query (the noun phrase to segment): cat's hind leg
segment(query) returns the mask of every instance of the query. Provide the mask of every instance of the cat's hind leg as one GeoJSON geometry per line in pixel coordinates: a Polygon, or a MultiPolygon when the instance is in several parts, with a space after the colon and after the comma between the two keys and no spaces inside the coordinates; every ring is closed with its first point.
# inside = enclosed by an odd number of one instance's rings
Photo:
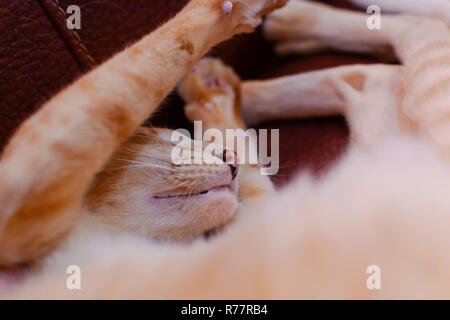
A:
{"type": "Polygon", "coordinates": [[[400,81],[402,85],[399,95],[399,101],[401,117],[405,118],[416,128],[420,135],[428,141],[445,157],[450,158],[450,119],[449,115],[450,87],[450,30],[443,20],[403,15],[382,15],[381,28],[372,30],[367,27],[368,16],[362,13],[350,12],[321,4],[298,0],[292,0],[285,9],[280,10],[269,16],[265,25],[266,36],[278,42],[277,48],[279,53],[301,53],[305,51],[295,44],[311,39],[320,42],[321,47],[333,49],[389,56],[385,53],[394,53],[403,65],[400,81]]]}
{"type": "Polygon", "coordinates": [[[330,49],[342,51],[355,52],[374,55],[390,60],[396,58],[390,44],[388,35],[378,30],[369,30],[367,26],[367,20],[369,16],[362,13],[345,10],[319,3],[300,0],[292,0],[282,9],[275,11],[267,17],[264,26],[264,32],[267,39],[277,42],[275,48],[278,54],[307,54],[330,49]]]}
{"type": "Polygon", "coordinates": [[[369,146],[383,136],[398,132],[399,126],[404,126],[405,124],[398,114],[398,96],[400,89],[401,66],[381,65],[352,65],[311,72],[264,81],[247,81],[242,84],[242,106],[244,117],[247,123],[253,124],[274,119],[299,118],[332,115],[345,115],[350,128],[352,140],[360,146],[369,146]]]}
{"type": "Polygon", "coordinates": [[[414,53],[414,49],[433,42],[441,42],[447,40],[450,32],[446,24],[442,20],[405,15],[382,15],[380,22],[380,28],[371,28],[368,24],[369,16],[363,13],[344,10],[327,5],[303,0],[292,0],[283,8],[269,15],[265,22],[264,29],[266,37],[277,42],[276,48],[279,54],[298,53],[307,53],[318,50],[329,49],[369,54],[389,58],[394,54],[403,64],[414,53]]]}
{"type": "MultiPolygon", "coordinates": [[[[302,0],[292,0],[283,8],[274,12],[267,17],[264,26],[264,31],[267,38],[276,42],[276,49],[279,54],[304,54],[329,49],[374,55],[387,59],[398,57],[401,61],[405,60],[403,47],[407,39],[417,39],[420,34],[423,40],[440,37],[448,31],[443,21],[439,27],[435,25],[441,20],[435,19],[425,18],[403,15],[381,14],[379,29],[370,25],[370,15],[359,12],[355,12],[337,8],[329,5],[302,0]],[[441,31],[440,35],[435,33],[441,31]],[[434,22],[434,26],[429,25],[434,22]]],[[[399,8],[403,8],[405,13],[415,12],[404,3],[401,5],[397,3],[390,5],[399,8]]],[[[446,1],[448,10],[441,9],[441,11],[450,12],[450,2],[446,1]]],[[[417,4],[411,7],[416,8],[417,4]]]]}
{"type": "Polygon", "coordinates": [[[351,0],[349,1],[363,8],[368,8],[374,5],[378,6],[381,10],[382,13],[389,13],[410,14],[418,16],[437,18],[442,20],[450,26],[450,1],[446,0],[394,0],[396,1],[388,0],[351,0]]]}

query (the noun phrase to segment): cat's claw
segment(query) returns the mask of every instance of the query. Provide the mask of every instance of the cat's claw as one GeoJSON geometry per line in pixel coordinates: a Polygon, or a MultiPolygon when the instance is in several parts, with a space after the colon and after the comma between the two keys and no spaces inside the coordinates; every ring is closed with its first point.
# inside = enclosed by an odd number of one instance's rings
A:
{"type": "Polygon", "coordinates": [[[233,3],[230,1],[225,1],[222,5],[222,9],[224,14],[228,16],[231,15],[233,7],[233,3]]]}
{"type": "Polygon", "coordinates": [[[222,14],[228,18],[227,21],[228,25],[232,27],[233,34],[244,32],[250,32],[262,22],[262,17],[279,8],[283,7],[289,0],[208,0],[208,2],[204,0],[191,0],[192,5],[196,5],[197,2],[199,6],[204,7],[206,2],[215,10],[221,10],[222,14]]]}

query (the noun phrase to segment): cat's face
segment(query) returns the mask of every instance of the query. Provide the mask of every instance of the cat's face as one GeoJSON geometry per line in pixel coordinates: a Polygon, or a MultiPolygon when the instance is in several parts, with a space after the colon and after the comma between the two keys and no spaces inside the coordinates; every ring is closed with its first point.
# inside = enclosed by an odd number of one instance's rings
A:
{"type": "MultiPolygon", "coordinates": [[[[221,164],[176,165],[172,163],[171,155],[174,148],[179,148],[171,140],[172,130],[141,128],[114,156],[110,162],[97,177],[87,196],[87,206],[102,222],[113,227],[150,237],[157,240],[165,240],[184,241],[209,232],[224,225],[234,217],[238,205],[236,169],[221,160],[221,164]]],[[[191,148],[189,143],[182,148],[191,148]]],[[[192,150],[192,158],[197,157],[192,150]]]]}

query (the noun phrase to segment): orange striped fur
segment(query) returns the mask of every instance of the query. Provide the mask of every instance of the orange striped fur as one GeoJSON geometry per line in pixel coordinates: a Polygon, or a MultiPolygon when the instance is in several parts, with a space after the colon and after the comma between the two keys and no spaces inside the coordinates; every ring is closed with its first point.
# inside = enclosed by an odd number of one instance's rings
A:
{"type": "Polygon", "coordinates": [[[20,127],[4,151],[0,165],[1,180],[0,185],[0,266],[7,266],[22,263],[33,263],[54,250],[71,231],[86,220],[96,217],[105,225],[133,231],[157,239],[186,240],[226,223],[234,215],[237,199],[232,189],[207,198],[203,207],[214,206],[220,213],[213,217],[205,213],[205,209],[190,198],[174,200],[167,204],[155,203],[150,195],[161,192],[189,195],[224,185],[232,186],[229,169],[226,164],[206,167],[175,167],[167,162],[172,146],[166,130],[140,129],[135,137],[129,139],[185,74],[212,46],[238,33],[251,31],[259,24],[264,13],[283,5],[285,1],[253,0],[236,3],[230,15],[223,13],[222,0],[192,0],[177,16],[158,29],[80,79],[54,97],[20,127]],[[124,168],[111,168],[118,164],[124,168]]]}
{"type": "MultiPolygon", "coordinates": [[[[352,134],[352,145],[336,166],[318,180],[304,173],[284,190],[259,198],[272,189],[270,183],[259,175],[255,167],[244,167],[239,178],[239,191],[243,204],[238,217],[230,213],[226,218],[234,221],[224,233],[212,241],[197,240],[188,246],[158,245],[121,232],[112,238],[104,234],[110,232],[97,227],[94,214],[84,219],[73,231],[77,236],[64,243],[59,255],[51,255],[44,261],[44,271],[31,278],[7,298],[46,298],[223,299],[256,299],[343,298],[349,299],[450,298],[450,196],[450,172],[447,159],[449,130],[448,93],[448,60],[450,37],[447,25],[438,20],[408,16],[383,16],[383,30],[375,31],[366,29],[367,15],[340,10],[301,0],[292,0],[285,8],[270,15],[264,27],[267,36],[276,41],[279,53],[302,53],[331,48],[389,57],[395,52],[402,64],[395,65],[346,66],[264,81],[242,82],[218,61],[210,60],[199,63],[200,71],[192,70],[187,62],[179,73],[188,73],[178,89],[188,103],[186,112],[192,120],[199,119],[212,126],[243,126],[236,109],[239,105],[235,99],[240,85],[242,112],[247,124],[273,119],[341,114],[346,115],[352,134]],[[68,263],[79,265],[84,270],[81,290],[67,291],[65,269],[68,263]],[[382,290],[368,290],[366,269],[373,264],[381,268],[382,290]],[[229,86],[204,87],[205,75],[211,70],[229,86]],[[296,16],[303,19],[296,24],[296,16]]],[[[104,203],[98,199],[133,187],[135,181],[146,180],[139,173],[132,181],[107,171],[123,164],[123,155],[129,160],[146,154],[141,151],[149,146],[160,158],[168,155],[167,131],[142,129],[116,155],[94,183],[85,203],[100,215],[107,226],[135,231],[140,228],[127,220],[129,213],[128,203],[117,204],[122,209],[114,213],[106,206],[117,201],[116,195],[104,203]]],[[[123,117],[127,124],[133,118],[116,108],[117,100],[108,113],[96,110],[110,131],[99,133],[100,145],[93,140],[86,141],[103,151],[105,141],[115,145],[108,137],[126,135],[127,128],[118,127],[115,121],[123,117]]],[[[7,188],[0,200],[10,199],[4,210],[14,212],[14,206],[30,195],[7,188]]],[[[164,38],[179,39],[179,49],[189,55],[195,43],[166,30],[164,38]]],[[[33,138],[31,125],[12,146],[48,140],[45,135],[33,138]]],[[[6,179],[3,185],[8,186],[28,175],[0,168],[6,179]]],[[[38,168],[42,160],[25,157],[29,167],[38,168]]],[[[224,211],[211,204],[209,214],[211,219],[224,211]]],[[[4,161],[15,158],[21,148],[4,154],[4,161]]],[[[147,80],[137,77],[131,84],[140,87],[147,80]]],[[[188,168],[178,168],[176,177],[183,177],[188,168]]],[[[245,1],[233,1],[238,9],[245,5],[245,1]]],[[[184,238],[180,233],[169,230],[176,239],[184,238]]],[[[164,176],[160,175],[156,185],[164,185],[164,176]]],[[[56,206],[58,202],[47,201],[44,206],[56,206]]],[[[75,196],[70,192],[63,193],[69,200],[75,196]]],[[[164,59],[165,52],[159,52],[158,59],[164,59]]],[[[228,207],[236,198],[230,195],[228,207]]],[[[145,225],[148,217],[138,222],[145,225]]],[[[120,62],[126,65],[126,56],[120,62]]],[[[173,57],[179,63],[183,58],[173,57]]],[[[156,92],[166,92],[164,87],[156,92]]]]}

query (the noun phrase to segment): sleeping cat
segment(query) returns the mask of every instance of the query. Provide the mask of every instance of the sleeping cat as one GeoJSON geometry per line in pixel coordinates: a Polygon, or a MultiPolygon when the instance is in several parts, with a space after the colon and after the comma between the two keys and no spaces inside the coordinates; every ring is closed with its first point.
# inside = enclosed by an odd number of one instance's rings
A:
{"type": "MultiPolygon", "coordinates": [[[[186,248],[146,241],[134,234],[148,231],[147,218],[131,221],[128,203],[109,216],[115,200],[136,183],[115,177],[100,186],[103,176],[107,179],[115,164],[106,166],[89,190],[105,188],[98,198],[87,196],[87,208],[106,201],[99,207],[100,217],[89,215],[87,222],[71,230],[79,235],[63,243],[65,249],[46,257],[44,270],[7,297],[74,298],[255,298],[441,298],[450,296],[450,241],[448,230],[450,219],[450,170],[448,166],[448,124],[450,32],[444,22],[408,16],[383,16],[383,30],[369,31],[366,27],[367,15],[348,12],[305,1],[292,0],[285,8],[270,15],[265,25],[266,35],[291,53],[333,48],[390,56],[394,52],[402,62],[401,66],[378,65],[342,67],[273,80],[245,82],[239,90],[239,79],[217,60],[205,60],[189,71],[190,64],[177,55],[168,57],[177,76],[188,73],[178,89],[187,102],[186,113],[191,120],[201,120],[217,128],[244,126],[237,112],[237,98],[241,93],[243,116],[250,123],[276,118],[345,113],[352,132],[352,147],[335,168],[319,180],[304,174],[283,191],[273,193],[269,182],[252,166],[239,167],[239,198],[247,202],[227,231],[212,241],[197,240],[186,248]],[[82,271],[82,290],[71,291],[65,288],[68,264],[80,265],[82,271]],[[381,290],[368,290],[366,269],[375,264],[381,269],[381,290]],[[111,190],[114,197],[106,198],[111,190]]],[[[3,172],[5,190],[33,174],[26,194],[10,191],[4,199],[6,213],[12,214],[22,199],[46,199],[45,212],[65,204],[52,198],[58,194],[71,200],[75,190],[70,179],[82,180],[84,169],[90,165],[100,168],[98,157],[105,162],[119,144],[110,142],[110,135],[130,135],[135,129],[120,126],[127,118],[120,111],[123,102],[138,117],[140,103],[164,82],[168,86],[161,98],[177,80],[162,70],[160,77],[142,90],[143,79],[149,59],[138,68],[131,67],[141,61],[131,54],[147,55],[156,48],[143,50],[144,41],[108,62],[54,99],[36,116],[23,126],[11,143],[2,161],[14,158],[3,172]],[[42,166],[31,167],[32,146],[39,150],[53,150],[50,146],[60,147],[52,164],[42,167],[51,172],[66,152],[74,164],[53,182],[59,193],[53,195],[40,174],[42,166]],[[81,103],[75,110],[90,110],[96,117],[86,120],[85,113],[63,120],[64,110],[56,102],[67,101],[81,103]],[[42,123],[45,114],[56,131],[55,135],[41,137],[32,145],[34,123],[42,123]],[[70,121],[79,121],[76,134],[65,136],[70,121]],[[99,93],[115,84],[114,98],[99,93]],[[71,143],[71,149],[62,147],[58,136],[71,143]],[[133,80],[124,83],[123,68],[133,80]],[[83,130],[83,125],[98,130],[93,134],[83,130]],[[99,101],[95,109],[87,107],[94,101],[99,101]],[[91,154],[96,154],[86,163],[80,163],[91,154]],[[110,147],[110,155],[99,148],[110,147]],[[77,158],[80,148],[87,154],[77,158]],[[13,170],[14,165],[26,172],[13,170]],[[100,76],[100,81],[88,81],[100,76]]],[[[148,149],[145,157],[131,158],[132,165],[147,166],[143,159],[158,158],[152,165],[167,168],[164,134],[149,137],[140,133],[131,139],[132,148],[125,155],[148,149]]],[[[202,16],[200,11],[190,23],[187,9],[157,32],[174,50],[161,50],[158,59],[165,59],[167,52],[177,52],[189,47],[172,40],[178,35],[169,28],[204,20],[208,21],[219,12],[208,7],[202,16]]],[[[227,177],[226,188],[203,204],[216,205],[213,200],[233,207],[233,172],[238,170],[225,164],[213,167],[227,177]]],[[[197,230],[192,223],[186,230],[195,230],[186,237],[181,229],[173,228],[157,239],[187,239],[224,224],[235,216],[230,210],[219,222],[197,230]]],[[[18,232],[36,241],[33,216],[27,211],[18,211],[28,225],[0,240],[15,244],[21,237],[10,237],[18,232]]],[[[197,29],[191,36],[220,34],[223,20],[216,20],[218,27],[197,29]]],[[[220,212],[199,205],[203,194],[190,203],[201,214],[215,216],[220,212]]],[[[39,225],[49,231],[58,229],[49,216],[39,214],[39,225]]],[[[34,257],[26,250],[29,244],[12,247],[29,255],[4,255],[8,258],[19,256],[34,257]]],[[[43,209],[25,203],[25,208],[41,214],[43,209]]],[[[117,166],[127,166],[129,158],[122,163],[123,154],[117,157],[117,166]]],[[[162,171],[153,171],[161,175],[158,186],[165,180],[162,171]]],[[[137,181],[145,180],[145,175],[138,174],[137,181]]],[[[230,155],[233,164],[236,156],[230,149],[230,155]]],[[[144,115],[133,123],[136,128],[144,115]]],[[[141,208],[148,202],[138,202],[141,208]]]]}
{"type": "MultiPolygon", "coordinates": [[[[258,168],[254,166],[238,166],[237,155],[234,150],[225,150],[216,156],[222,161],[215,165],[174,165],[171,160],[173,149],[186,147],[172,142],[170,129],[138,128],[187,72],[212,46],[239,33],[252,31],[262,20],[262,15],[285,4],[285,0],[257,0],[228,2],[216,0],[193,0],[176,17],[154,32],[116,56],[57,95],[19,128],[2,155],[0,169],[0,205],[0,267],[39,261],[53,251],[68,251],[66,243],[79,236],[94,233],[127,233],[157,241],[185,242],[219,229],[234,218],[239,204],[272,188],[269,179],[256,174],[258,168]],[[247,185],[248,191],[239,191],[247,185]],[[238,190],[238,174],[241,182],[238,190]]],[[[233,124],[237,127],[243,126],[235,93],[239,85],[239,78],[228,68],[213,61],[218,70],[210,70],[209,61],[196,67],[200,72],[185,80],[180,89],[185,97],[192,102],[189,109],[195,110],[194,101],[207,102],[225,114],[215,113],[216,119],[202,119],[206,128],[233,124]],[[205,72],[222,79],[229,86],[216,86],[205,72]],[[227,109],[231,111],[229,123],[224,123],[227,109]]]]}

